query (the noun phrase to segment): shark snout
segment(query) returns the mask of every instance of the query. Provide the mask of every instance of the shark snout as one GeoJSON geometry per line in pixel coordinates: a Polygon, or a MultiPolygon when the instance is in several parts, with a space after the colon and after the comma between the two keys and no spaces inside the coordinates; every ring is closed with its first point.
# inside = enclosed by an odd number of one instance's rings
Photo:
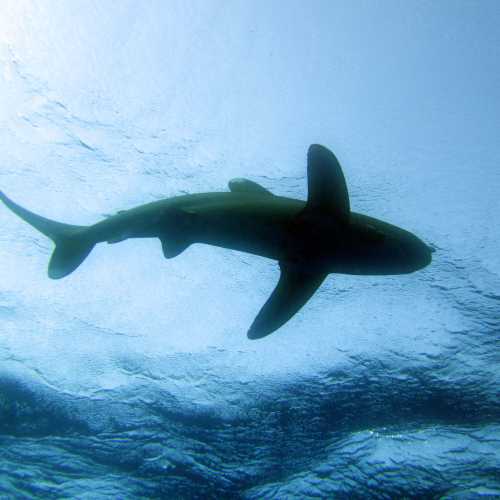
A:
{"type": "Polygon", "coordinates": [[[430,264],[432,260],[432,255],[434,251],[434,248],[426,244],[417,237],[411,234],[410,237],[398,242],[396,254],[394,256],[394,265],[399,266],[400,271],[404,273],[413,272],[424,268],[430,264]]]}
{"type": "Polygon", "coordinates": [[[432,255],[435,251],[435,248],[424,243],[420,241],[420,245],[415,249],[414,254],[414,261],[416,265],[416,270],[421,269],[429,265],[432,261],[432,255]]]}

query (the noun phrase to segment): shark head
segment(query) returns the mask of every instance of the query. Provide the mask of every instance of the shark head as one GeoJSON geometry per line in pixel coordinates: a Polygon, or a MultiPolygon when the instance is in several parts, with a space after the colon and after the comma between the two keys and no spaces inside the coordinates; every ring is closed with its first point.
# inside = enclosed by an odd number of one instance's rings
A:
{"type": "Polygon", "coordinates": [[[381,269],[385,267],[389,274],[404,274],[414,272],[424,268],[430,264],[432,260],[432,249],[416,236],[414,234],[398,228],[386,237],[379,250],[380,265],[381,269]]]}
{"type": "Polygon", "coordinates": [[[347,238],[341,252],[341,260],[334,256],[333,261],[337,272],[343,272],[355,274],[380,275],[403,274],[411,273],[426,267],[431,263],[434,250],[415,235],[405,230],[382,221],[357,214],[352,214],[353,221],[347,238]],[[338,270],[338,261],[342,262],[342,269],[338,270]]]}

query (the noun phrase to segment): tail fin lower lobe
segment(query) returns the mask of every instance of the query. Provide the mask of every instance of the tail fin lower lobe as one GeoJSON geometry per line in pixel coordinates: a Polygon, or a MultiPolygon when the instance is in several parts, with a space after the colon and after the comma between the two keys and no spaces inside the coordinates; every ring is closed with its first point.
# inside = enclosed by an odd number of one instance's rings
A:
{"type": "Polygon", "coordinates": [[[49,277],[53,279],[59,279],[68,275],[76,269],[85,259],[91,251],[95,244],[88,236],[88,232],[86,227],[66,224],[54,221],[40,216],[22,207],[11,200],[0,190],[0,198],[8,208],[21,218],[34,227],[43,234],[52,239],[56,246],[49,262],[48,273],[49,277]]]}

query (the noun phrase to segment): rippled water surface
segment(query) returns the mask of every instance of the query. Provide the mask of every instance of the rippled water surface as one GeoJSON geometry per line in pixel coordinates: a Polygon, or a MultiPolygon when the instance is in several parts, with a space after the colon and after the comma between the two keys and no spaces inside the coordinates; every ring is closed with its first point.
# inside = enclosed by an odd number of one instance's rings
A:
{"type": "Polygon", "coordinates": [[[0,188],[19,203],[44,216],[74,224],[91,224],[121,209],[187,192],[226,191],[229,178],[246,176],[278,194],[304,199],[306,195],[305,161],[308,144],[321,142],[335,151],[345,171],[353,209],[407,228],[436,248],[432,265],[413,275],[366,277],[330,275],[314,298],[284,328],[260,341],[248,341],[246,331],[280,276],[275,261],[199,244],[171,260],[164,260],[158,240],[137,240],[98,246],[76,272],[64,280],[50,281],[45,274],[52,243],[0,206],[0,494],[1,498],[500,498],[499,316],[500,296],[499,220],[500,10],[497,2],[222,2],[112,2],[74,1],[65,3],[46,1],[6,1],[0,14],[0,188]]]}

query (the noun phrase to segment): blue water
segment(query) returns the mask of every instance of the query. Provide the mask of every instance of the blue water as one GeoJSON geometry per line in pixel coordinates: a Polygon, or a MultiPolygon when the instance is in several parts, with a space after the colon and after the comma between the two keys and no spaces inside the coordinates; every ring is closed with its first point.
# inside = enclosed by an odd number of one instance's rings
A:
{"type": "Polygon", "coordinates": [[[62,281],[49,280],[45,272],[53,244],[2,206],[0,212],[0,498],[16,498],[500,498],[499,312],[500,298],[500,151],[497,144],[500,127],[500,3],[493,1],[274,2],[262,1],[66,1],[4,1],[0,15],[0,188],[19,203],[52,219],[89,225],[118,210],[181,193],[225,190],[231,177],[248,177],[278,194],[306,198],[305,160],[308,144],[323,143],[334,151],[343,166],[354,211],[369,214],[410,230],[437,249],[430,267],[409,276],[365,277],[331,275],[304,309],[279,331],[260,341],[247,341],[246,330],[278,281],[278,265],[261,257],[195,244],[174,260],[164,260],[159,241],[145,240],[98,246],[76,272],[62,281]]]}

